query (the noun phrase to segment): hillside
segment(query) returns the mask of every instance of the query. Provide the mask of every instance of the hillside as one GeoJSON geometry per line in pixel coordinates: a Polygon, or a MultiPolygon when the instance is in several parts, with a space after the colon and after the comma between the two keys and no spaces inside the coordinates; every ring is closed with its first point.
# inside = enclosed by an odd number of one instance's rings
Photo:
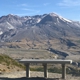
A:
{"type": "Polygon", "coordinates": [[[0,54],[0,73],[10,72],[13,71],[17,71],[24,70],[24,66],[11,58],[9,56],[2,54],[0,54]]]}
{"type": "Polygon", "coordinates": [[[0,48],[8,48],[13,49],[11,48],[17,49],[17,48],[30,50],[33,49],[33,50],[35,49],[40,50],[38,49],[47,50],[49,52],[53,53],[55,55],[59,56],[59,58],[65,58],[74,60],[79,61],[80,55],[80,23],[79,21],[75,21],[67,19],[66,19],[63,17],[54,13],[50,13],[48,14],[39,15],[31,16],[25,16],[21,17],[17,15],[11,15],[11,14],[4,16],[0,17],[0,48]],[[75,56],[76,54],[76,58],[74,58],[75,56]]]}
{"type": "MultiPolygon", "coordinates": [[[[0,54],[0,79],[4,79],[2,80],[7,79],[11,78],[10,79],[18,78],[16,79],[20,78],[23,79],[20,77],[25,77],[26,76],[26,72],[24,71],[25,69],[25,67],[21,64],[14,60],[8,56],[3,54],[0,54]]],[[[58,65],[52,64],[53,65],[49,64],[48,67],[49,77],[52,78],[61,78],[61,72],[62,74],[61,70],[62,71],[60,63],[59,65],[57,64],[58,65]]],[[[67,65],[67,72],[66,70],[67,75],[67,79],[73,79],[73,77],[76,79],[80,79],[79,75],[80,73],[80,68],[76,68],[75,66],[71,65],[67,65]]],[[[35,66],[35,63],[34,65],[30,65],[30,70],[31,70],[30,74],[31,72],[31,77],[43,77],[43,69],[42,65],[38,64],[40,65],[35,66]],[[40,72],[35,72],[38,71],[40,72]]]]}

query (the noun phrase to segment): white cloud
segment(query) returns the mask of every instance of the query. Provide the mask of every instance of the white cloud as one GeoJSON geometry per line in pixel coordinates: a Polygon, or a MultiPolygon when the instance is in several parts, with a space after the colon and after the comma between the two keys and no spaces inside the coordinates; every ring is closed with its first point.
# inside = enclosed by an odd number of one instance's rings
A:
{"type": "Polygon", "coordinates": [[[66,7],[73,7],[80,6],[80,0],[62,0],[62,2],[58,3],[59,6],[66,7]]]}
{"type": "Polygon", "coordinates": [[[42,5],[46,6],[50,5],[50,3],[45,3],[42,5]]]}
{"type": "Polygon", "coordinates": [[[22,10],[31,12],[38,13],[40,12],[40,10],[36,10],[27,8],[23,8],[22,10]]]}
{"type": "Polygon", "coordinates": [[[30,11],[37,11],[33,9],[24,8],[21,10],[30,11]]]}
{"type": "Polygon", "coordinates": [[[19,4],[16,6],[23,7],[27,7],[29,5],[22,3],[24,4],[19,4]]]}
{"type": "Polygon", "coordinates": [[[34,14],[32,13],[16,13],[16,15],[21,16],[25,16],[29,15],[29,16],[34,14]]]}
{"type": "Polygon", "coordinates": [[[33,5],[22,3],[24,4],[19,4],[16,6],[23,7],[40,7],[42,5],[33,5]]]}
{"type": "Polygon", "coordinates": [[[21,6],[24,6],[25,7],[29,5],[25,4],[21,4],[21,6]]]}

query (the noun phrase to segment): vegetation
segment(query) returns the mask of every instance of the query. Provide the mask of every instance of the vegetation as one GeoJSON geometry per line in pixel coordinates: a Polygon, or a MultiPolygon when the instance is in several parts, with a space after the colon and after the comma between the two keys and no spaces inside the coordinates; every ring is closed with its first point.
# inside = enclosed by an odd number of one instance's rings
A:
{"type": "Polygon", "coordinates": [[[21,64],[14,60],[8,56],[4,54],[0,54],[0,64],[4,64],[3,63],[7,65],[8,67],[7,66],[8,70],[10,67],[9,66],[13,65],[19,67],[19,68],[23,68],[24,69],[25,68],[24,65],[21,64]]]}
{"type": "MultiPolygon", "coordinates": [[[[48,72],[57,73],[61,73],[62,71],[61,67],[60,69],[59,69],[55,67],[54,68],[50,68],[49,67],[48,72]]],[[[41,67],[37,67],[39,68],[30,68],[30,70],[35,71],[42,71],[43,73],[43,68],[41,67]]]]}
{"type": "MultiPolygon", "coordinates": [[[[13,69],[15,67],[11,68],[11,66],[16,66],[25,70],[25,66],[19,63],[13,59],[8,56],[4,54],[0,54],[0,64],[6,65],[7,67],[7,69],[13,69]]],[[[77,75],[75,76],[80,76],[80,69],[76,68],[68,67],[66,69],[66,73],[68,74],[77,75]]],[[[57,73],[62,73],[62,69],[57,67],[49,67],[48,70],[48,72],[57,73]]],[[[30,70],[33,71],[43,71],[43,67],[35,67],[37,68],[31,67],[30,70]]],[[[2,70],[1,68],[0,71],[1,71],[5,72],[5,68],[2,70]]]]}
{"type": "MultiPolygon", "coordinates": [[[[80,70],[76,69],[78,68],[73,68],[69,69],[71,68],[66,68],[66,72],[67,74],[71,74],[76,76],[80,76],[80,70]]],[[[62,68],[52,67],[54,68],[50,68],[49,67],[48,72],[56,73],[60,73],[61,75],[62,71],[62,68]]],[[[39,71],[43,72],[43,68],[41,67],[37,67],[39,68],[30,68],[31,71],[39,71]]]]}
{"type": "Polygon", "coordinates": [[[80,43],[80,40],[75,41],[79,43],[80,43]]]}

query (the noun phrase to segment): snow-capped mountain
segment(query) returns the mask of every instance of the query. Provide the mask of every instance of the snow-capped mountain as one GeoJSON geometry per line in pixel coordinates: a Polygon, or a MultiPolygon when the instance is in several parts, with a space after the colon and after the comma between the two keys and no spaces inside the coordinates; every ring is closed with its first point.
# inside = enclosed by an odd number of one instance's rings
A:
{"type": "Polygon", "coordinates": [[[26,16],[20,17],[16,15],[14,15],[8,14],[10,15],[0,17],[0,40],[3,41],[9,41],[7,40],[11,41],[9,40],[13,41],[25,39],[36,40],[44,40],[56,38],[67,37],[80,37],[80,22],[75,21],[63,18],[63,17],[58,15],[54,13],[50,13],[48,14],[39,15],[31,16],[26,16]]]}

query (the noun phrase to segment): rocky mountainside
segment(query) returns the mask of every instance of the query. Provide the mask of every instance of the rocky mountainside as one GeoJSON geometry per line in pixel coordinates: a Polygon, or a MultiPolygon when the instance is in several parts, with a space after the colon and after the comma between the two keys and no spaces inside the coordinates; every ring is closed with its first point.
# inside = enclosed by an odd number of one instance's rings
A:
{"type": "Polygon", "coordinates": [[[16,15],[14,15],[8,14],[10,15],[0,17],[0,40],[3,41],[15,41],[24,39],[35,40],[46,40],[50,39],[49,40],[54,38],[69,37],[79,37],[80,35],[80,24],[79,22],[66,19],[54,13],[49,13],[51,14],[38,15],[32,16],[28,16],[20,17],[16,15]]]}
{"type": "Polygon", "coordinates": [[[63,17],[58,15],[54,13],[51,13],[47,14],[31,16],[25,16],[21,17],[16,15],[8,14],[10,15],[0,17],[0,45],[1,49],[3,47],[15,48],[19,48],[34,49],[34,48],[39,49],[46,49],[52,52],[53,53],[60,55],[63,55],[65,57],[70,55],[72,54],[76,55],[75,54],[79,55],[80,53],[80,23],[79,21],[75,21],[63,18],[63,17]]]}

